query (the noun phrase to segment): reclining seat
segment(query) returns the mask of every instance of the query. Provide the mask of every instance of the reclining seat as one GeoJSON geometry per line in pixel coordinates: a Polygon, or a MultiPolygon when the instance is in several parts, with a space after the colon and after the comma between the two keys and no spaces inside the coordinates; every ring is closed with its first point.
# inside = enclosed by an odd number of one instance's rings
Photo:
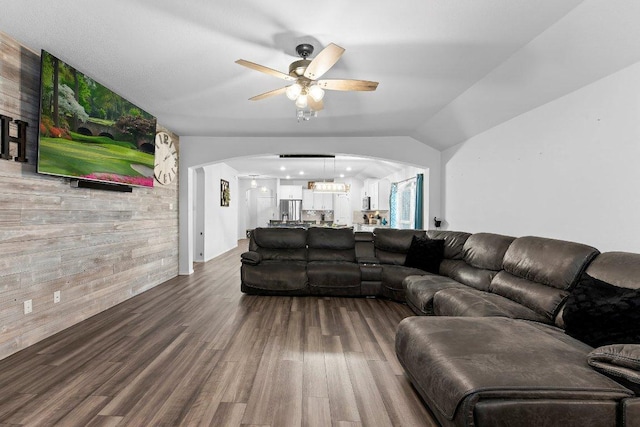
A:
{"type": "Polygon", "coordinates": [[[307,232],[308,254],[307,274],[309,282],[309,289],[311,294],[318,295],[347,296],[361,296],[361,275],[359,265],[356,261],[354,231],[350,228],[341,228],[337,229],[317,227],[311,227],[307,232]]]}
{"type": "MultiPolygon", "coordinates": [[[[396,337],[396,353],[410,380],[443,426],[477,426],[517,425],[522,427],[548,425],[568,427],[597,426],[640,426],[640,398],[632,392],[640,393],[640,365],[638,344],[614,344],[596,349],[564,333],[561,321],[556,321],[556,326],[525,320],[500,317],[461,317],[415,316],[404,319],[399,325],[396,337]],[[587,362],[593,357],[598,357],[600,366],[587,362]]],[[[640,254],[609,252],[598,256],[588,267],[582,277],[589,276],[621,289],[640,289],[640,254]]],[[[611,323],[603,321],[605,327],[611,323]]]]}
{"type": "Polygon", "coordinates": [[[306,267],[307,263],[307,230],[300,228],[256,228],[251,234],[249,245],[249,251],[241,254],[241,291],[246,293],[264,295],[305,295],[309,293],[306,267]]]}
{"type": "Polygon", "coordinates": [[[467,233],[448,231],[428,232],[430,238],[445,239],[445,257],[440,266],[439,275],[428,274],[423,276],[409,276],[404,280],[403,285],[405,287],[407,304],[418,315],[433,315],[433,297],[437,291],[454,288],[465,289],[469,287],[483,291],[487,291],[494,276],[501,270],[504,256],[508,248],[515,238],[491,233],[478,233],[471,235],[467,233]]]}
{"type": "Polygon", "coordinates": [[[421,275],[427,273],[421,269],[404,266],[407,253],[411,245],[413,236],[425,237],[425,231],[421,230],[407,229],[396,229],[376,228],[374,231],[374,240],[375,254],[377,261],[382,267],[382,280],[381,295],[388,298],[401,302],[405,302],[405,293],[402,282],[405,277],[412,275],[421,275]]]}
{"type": "Polygon", "coordinates": [[[515,239],[507,249],[503,262],[503,270],[497,273],[491,281],[488,292],[470,288],[462,289],[445,289],[437,292],[433,300],[434,314],[444,316],[470,316],[474,317],[497,316],[533,320],[549,324],[553,324],[562,304],[588,264],[600,251],[584,244],[540,237],[527,236],[515,239]]]}

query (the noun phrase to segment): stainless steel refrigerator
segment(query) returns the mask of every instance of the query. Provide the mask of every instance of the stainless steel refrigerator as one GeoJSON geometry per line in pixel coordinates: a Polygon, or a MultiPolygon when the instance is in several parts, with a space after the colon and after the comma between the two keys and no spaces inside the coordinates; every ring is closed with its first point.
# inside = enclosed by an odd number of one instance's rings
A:
{"type": "Polygon", "coordinates": [[[283,221],[302,221],[302,200],[297,200],[282,199],[280,202],[280,219],[283,221]]]}

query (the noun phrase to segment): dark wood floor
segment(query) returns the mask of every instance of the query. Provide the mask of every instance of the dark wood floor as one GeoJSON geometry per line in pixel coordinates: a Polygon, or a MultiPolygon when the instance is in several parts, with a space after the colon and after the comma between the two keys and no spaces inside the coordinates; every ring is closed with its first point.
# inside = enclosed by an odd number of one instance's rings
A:
{"type": "Polygon", "coordinates": [[[384,426],[427,426],[435,424],[403,373],[394,353],[394,336],[397,323],[412,312],[405,306],[384,300],[351,298],[281,297],[257,297],[240,294],[239,254],[246,249],[246,240],[239,247],[205,264],[197,265],[193,275],[177,277],[0,362],[0,425],[143,426],[213,425],[218,426],[384,426]]]}

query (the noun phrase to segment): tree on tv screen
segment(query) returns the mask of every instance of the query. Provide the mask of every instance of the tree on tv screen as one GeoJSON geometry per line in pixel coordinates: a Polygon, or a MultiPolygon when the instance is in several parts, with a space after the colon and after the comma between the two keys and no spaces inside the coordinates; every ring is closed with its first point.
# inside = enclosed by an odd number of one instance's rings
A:
{"type": "Polygon", "coordinates": [[[133,143],[139,149],[141,144],[140,138],[155,134],[155,119],[149,114],[143,111],[128,101],[52,55],[44,52],[42,68],[42,83],[43,87],[42,102],[42,115],[50,120],[43,120],[44,130],[50,136],[68,136],[73,132],[87,133],[87,123],[92,123],[103,128],[112,128],[104,133],[113,138],[133,143]]]}

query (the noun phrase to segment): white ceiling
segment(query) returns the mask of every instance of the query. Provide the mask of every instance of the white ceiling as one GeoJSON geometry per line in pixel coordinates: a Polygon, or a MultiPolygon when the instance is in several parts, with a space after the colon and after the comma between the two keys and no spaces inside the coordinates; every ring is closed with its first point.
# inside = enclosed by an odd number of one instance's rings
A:
{"type": "MultiPolygon", "coordinates": [[[[44,48],[158,117],[159,123],[184,136],[410,136],[439,150],[450,147],[501,122],[562,95],[640,58],[638,0],[411,0],[391,2],[386,0],[327,0],[320,2],[245,0],[108,0],[2,1],[0,29],[37,52],[44,48]],[[317,119],[298,124],[293,103],[283,96],[252,102],[247,98],[285,85],[282,80],[234,64],[240,57],[287,73],[289,63],[296,59],[295,46],[302,42],[311,42],[318,52],[332,41],[347,50],[325,77],[372,80],[381,82],[376,92],[327,92],[324,110],[317,119]],[[584,35],[585,44],[571,38],[584,35]],[[621,49],[610,49],[613,43],[624,45],[621,49]]],[[[258,165],[235,165],[242,174],[266,173],[258,165]]]]}

